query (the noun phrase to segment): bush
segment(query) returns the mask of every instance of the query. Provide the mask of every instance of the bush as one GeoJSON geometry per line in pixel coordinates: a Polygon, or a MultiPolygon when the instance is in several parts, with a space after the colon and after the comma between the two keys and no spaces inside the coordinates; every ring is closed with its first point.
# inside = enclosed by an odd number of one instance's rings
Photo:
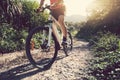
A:
{"type": "Polygon", "coordinates": [[[9,24],[4,24],[6,23],[0,25],[0,44],[1,42],[0,47],[0,53],[5,53],[14,51],[24,49],[25,43],[25,39],[27,35],[27,34],[24,30],[20,31],[18,31],[14,29],[10,26],[13,26],[9,24]]]}
{"type": "Polygon", "coordinates": [[[42,25],[44,21],[45,22],[46,21],[48,17],[48,13],[47,12],[45,13],[37,13],[34,11],[38,8],[39,4],[38,2],[34,1],[24,0],[26,1],[22,1],[22,10],[23,8],[22,17],[22,23],[20,23],[24,26],[22,27],[28,27],[29,29],[30,30],[35,27],[42,25]]]}
{"type": "Polygon", "coordinates": [[[94,54],[93,54],[95,58],[93,59],[92,68],[90,68],[94,71],[92,72],[93,76],[97,78],[97,80],[117,80],[119,79],[115,79],[119,76],[120,76],[120,74],[117,73],[120,72],[119,66],[120,64],[119,65],[120,59],[120,40],[118,36],[109,32],[105,33],[99,32],[101,33],[97,33],[99,34],[93,38],[90,43],[91,47],[91,51],[92,50],[94,54]]]}
{"type": "Polygon", "coordinates": [[[102,51],[100,52],[109,51],[114,51],[118,49],[119,47],[118,43],[119,45],[119,37],[114,34],[113,34],[109,32],[105,33],[99,32],[97,35],[92,38],[90,44],[93,44],[92,48],[93,47],[95,52],[102,51]]]}

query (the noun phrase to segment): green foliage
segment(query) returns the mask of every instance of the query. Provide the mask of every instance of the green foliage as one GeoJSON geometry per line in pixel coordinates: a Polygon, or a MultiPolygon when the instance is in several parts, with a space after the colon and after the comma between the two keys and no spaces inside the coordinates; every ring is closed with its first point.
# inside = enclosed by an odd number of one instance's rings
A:
{"type": "Polygon", "coordinates": [[[39,25],[44,24],[41,22],[45,22],[46,21],[48,16],[47,12],[43,13],[39,14],[41,13],[37,13],[33,10],[36,10],[39,5],[40,4],[35,1],[23,0],[12,0],[14,1],[9,0],[5,0],[0,2],[1,6],[0,4],[0,44],[1,42],[0,47],[0,53],[12,52],[13,51],[19,50],[23,50],[25,46],[25,40],[29,30],[31,30],[33,28],[38,26],[39,25]],[[8,9],[7,13],[6,10],[6,9],[8,9]],[[5,5],[7,6],[4,6],[5,5]]]}
{"type": "Polygon", "coordinates": [[[86,23],[83,27],[82,26],[76,35],[76,37],[85,39],[85,40],[89,41],[89,39],[91,39],[95,34],[96,36],[96,33],[100,31],[104,31],[104,27],[102,26],[98,26],[92,25],[88,23],[86,23]]]}
{"type": "Polygon", "coordinates": [[[14,38],[15,34],[15,30],[11,28],[7,29],[9,25],[5,24],[3,24],[2,26],[1,24],[0,35],[1,33],[0,38],[0,44],[1,42],[0,47],[0,52],[5,53],[3,52],[12,51],[16,46],[12,40],[14,38]],[[10,34],[11,34],[10,36],[6,36],[10,34]],[[10,46],[11,46],[11,47],[10,48],[10,46]]]}
{"type": "Polygon", "coordinates": [[[21,7],[19,3],[20,0],[1,0],[0,3],[0,16],[1,14],[0,18],[1,18],[0,22],[3,23],[7,22],[8,23],[14,23],[14,19],[17,17],[18,18],[20,16],[21,12],[21,7]]]}
{"type": "Polygon", "coordinates": [[[81,27],[83,27],[84,24],[82,23],[78,23],[66,22],[67,28],[67,29],[71,32],[72,36],[79,37],[75,35],[79,34],[78,33],[81,27]]]}
{"type": "Polygon", "coordinates": [[[16,30],[11,27],[13,25],[7,24],[1,24],[0,27],[0,44],[1,42],[0,47],[0,53],[12,52],[13,51],[20,50],[24,49],[25,43],[25,39],[27,35],[27,34],[24,30],[19,32],[19,31],[16,30]]]}
{"type": "Polygon", "coordinates": [[[97,36],[95,36],[92,40],[91,38],[92,41],[90,43],[95,45],[91,47],[94,47],[95,50],[93,50],[97,52],[98,51],[104,51],[102,52],[107,51],[114,51],[118,49],[119,47],[118,43],[119,45],[119,40],[118,36],[114,35],[116,34],[111,34],[110,32],[104,33],[100,32],[100,34],[99,32],[97,36]]]}
{"type": "Polygon", "coordinates": [[[93,36],[95,37],[91,40],[90,44],[91,48],[91,50],[95,53],[93,54],[94,56],[93,62],[91,66],[92,66],[93,73],[92,73],[95,78],[96,76],[97,80],[105,79],[104,80],[108,79],[109,80],[113,80],[115,79],[118,80],[116,79],[119,75],[120,77],[120,74],[115,74],[118,73],[120,72],[120,71],[117,66],[118,66],[120,65],[115,63],[120,62],[120,53],[119,46],[120,48],[119,44],[120,40],[118,36],[109,32],[107,33],[103,33],[99,32],[97,36],[93,36]],[[118,69],[118,71],[115,70],[118,69]]]}
{"type": "Polygon", "coordinates": [[[29,29],[33,28],[34,27],[42,24],[43,21],[44,23],[47,19],[48,15],[47,13],[42,14],[44,13],[39,14],[41,13],[36,13],[35,11],[38,7],[39,6],[38,2],[34,1],[26,1],[26,0],[22,2],[23,8],[22,18],[22,22],[23,26],[28,27],[29,27],[29,29]]]}
{"type": "Polygon", "coordinates": [[[77,38],[82,38],[86,40],[89,40],[91,37],[93,29],[93,27],[87,26],[80,28],[80,32],[79,30],[78,33],[76,35],[77,38]]]}
{"type": "Polygon", "coordinates": [[[8,23],[14,25],[11,27],[15,27],[13,28],[18,30],[21,29],[25,27],[29,27],[29,29],[30,29],[35,26],[41,25],[42,24],[41,20],[42,21],[44,22],[47,18],[48,17],[47,14],[39,14],[34,11],[35,10],[38,8],[39,4],[38,2],[34,0],[35,1],[30,0],[32,1],[28,0],[11,0],[13,1],[9,0],[2,0],[0,3],[0,23],[8,23]]]}

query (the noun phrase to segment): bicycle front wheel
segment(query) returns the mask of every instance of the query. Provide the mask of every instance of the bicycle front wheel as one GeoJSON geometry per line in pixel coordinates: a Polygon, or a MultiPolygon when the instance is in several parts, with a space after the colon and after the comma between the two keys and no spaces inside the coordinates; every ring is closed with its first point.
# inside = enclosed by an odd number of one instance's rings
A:
{"type": "Polygon", "coordinates": [[[53,36],[52,37],[50,41],[51,41],[51,46],[48,46],[48,41],[49,29],[46,27],[38,27],[34,29],[33,29],[29,34],[26,40],[26,53],[28,58],[31,63],[32,64],[36,67],[40,68],[44,68],[46,65],[47,67],[52,65],[53,61],[54,62],[57,55],[57,51],[55,45],[55,40],[53,36]]]}

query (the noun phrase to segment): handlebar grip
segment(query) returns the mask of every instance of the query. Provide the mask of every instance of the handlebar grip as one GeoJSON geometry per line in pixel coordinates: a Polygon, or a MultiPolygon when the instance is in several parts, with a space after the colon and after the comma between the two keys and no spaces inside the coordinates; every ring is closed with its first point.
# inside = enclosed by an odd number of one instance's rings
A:
{"type": "Polygon", "coordinates": [[[44,12],[45,9],[49,9],[50,11],[50,5],[49,5],[45,7],[42,7],[41,11],[38,10],[40,9],[34,10],[34,12],[39,13],[40,12],[44,12]]]}
{"type": "Polygon", "coordinates": [[[37,13],[43,12],[45,10],[39,11],[39,9],[34,9],[34,12],[37,13]]]}

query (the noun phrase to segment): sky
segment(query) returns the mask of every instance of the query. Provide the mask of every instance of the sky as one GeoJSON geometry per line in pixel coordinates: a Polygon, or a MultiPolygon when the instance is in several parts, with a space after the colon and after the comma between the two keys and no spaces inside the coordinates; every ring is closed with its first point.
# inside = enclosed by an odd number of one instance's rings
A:
{"type": "Polygon", "coordinates": [[[91,5],[89,4],[94,0],[64,0],[67,7],[67,15],[79,15],[86,16],[87,15],[86,8],[89,6],[87,5],[91,5]]]}

